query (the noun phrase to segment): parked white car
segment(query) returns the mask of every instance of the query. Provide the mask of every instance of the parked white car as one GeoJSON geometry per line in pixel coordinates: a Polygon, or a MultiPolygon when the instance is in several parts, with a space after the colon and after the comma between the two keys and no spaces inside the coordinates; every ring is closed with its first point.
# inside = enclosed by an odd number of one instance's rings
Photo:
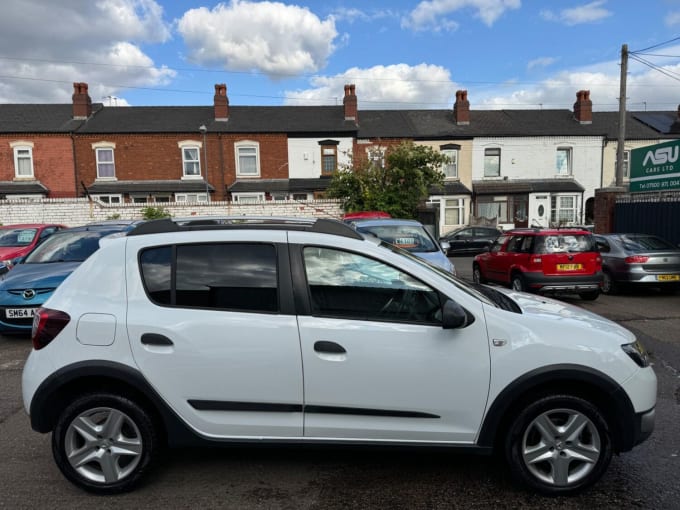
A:
{"type": "Polygon", "coordinates": [[[161,220],[144,223],[126,236],[108,240],[62,284],[35,317],[32,338],[34,347],[23,370],[23,399],[34,430],[52,434],[53,455],[64,476],[83,489],[102,494],[131,490],[157,458],[161,445],[205,444],[210,446],[252,442],[436,446],[488,454],[499,448],[517,478],[533,490],[549,494],[567,494],[581,490],[599,480],[614,453],[628,451],[653,433],[657,380],[644,350],[631,332],[597,315],[549,298],[467,283],[379,240],[334,220],[236,219],[186,221],[161,220]]]}

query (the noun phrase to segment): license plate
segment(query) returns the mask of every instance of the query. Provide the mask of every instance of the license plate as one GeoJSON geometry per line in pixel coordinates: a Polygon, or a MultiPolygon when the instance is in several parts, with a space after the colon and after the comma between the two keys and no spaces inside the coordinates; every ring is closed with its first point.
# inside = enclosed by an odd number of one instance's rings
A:
{"type": "Polygon", "coordinates": [[[35,317],[36,308],[16,308],[14,309],[6,309],[6,316],[8,319],[29,318],[35,317]]]}
{"type": "Polygon", "coordinates": [[[566,271],[581,270],[582,268],[582,264],[557,264],[557,270],[560,271],[566,271]]]}
{"type": "Polygon", "coordinates": [[[680,281],[680,275],[672,275],[668,274],[670,275],[657,275],[657,280],[660,281],[680,281]]]}

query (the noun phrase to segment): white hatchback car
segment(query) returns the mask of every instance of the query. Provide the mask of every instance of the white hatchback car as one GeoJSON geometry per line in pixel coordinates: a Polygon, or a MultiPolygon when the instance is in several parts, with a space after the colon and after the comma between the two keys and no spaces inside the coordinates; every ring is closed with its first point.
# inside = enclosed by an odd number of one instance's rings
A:
{"type": "Polygon", "coordinates": [[[653,433],[657,380],[645,352],[631,332],[599,316],[555,300],[465,282],[391,245],[334,220],[240,218],[190,221],[161,220],[144,223],[124,237],[108,240],[56,290],[34,319],[33,348],[23,371],[23,399],[34,430],[52,434],[53,457],[67,479],[93,493],[114,493],[131,489],[155,461],[162,446],[194,444],[221,445],[252,442],[435,446],[485,453],[502,450],[515,476],[535,491],[551,494],[570,494],[591,485],[603,474],[614,452],[628,451],[653,433]]]}

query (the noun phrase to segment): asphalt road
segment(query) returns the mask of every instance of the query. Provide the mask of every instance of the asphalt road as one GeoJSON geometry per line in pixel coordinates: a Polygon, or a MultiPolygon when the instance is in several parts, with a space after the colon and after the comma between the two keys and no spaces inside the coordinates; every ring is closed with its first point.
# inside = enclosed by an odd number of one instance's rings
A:
{"type": "MultiPolygon", "coordinates": [[[[113,497],[92,496],[74,487],[62,477],[51,457],[50,436],[33,432],[22,407],[20,393],[20,373],[31,346],[26,338],[0,337],[0,508],[23,509],[83,508],[110,509],[132,508],[251,509],[442,509],[456,508],[591,509],[627,508],[680,509],[680,295],[663,296],[651,293],[643,295],[602,296],[592,303],[575,298],[564,299],[612,319],[635,332],[650,350],[659,382],[656,431],[649,440],[632,451],[614,458],[607,473],[595,487],[577,497],[552,499],[535,495],[513,485],[502,463],[493,458],[460,455],[439,451],[270,447],[171,451],[136,492],[113,497]]],[[[470,259],[455,258],[455,262],[463,278],[469,273],[470,259]]]]}

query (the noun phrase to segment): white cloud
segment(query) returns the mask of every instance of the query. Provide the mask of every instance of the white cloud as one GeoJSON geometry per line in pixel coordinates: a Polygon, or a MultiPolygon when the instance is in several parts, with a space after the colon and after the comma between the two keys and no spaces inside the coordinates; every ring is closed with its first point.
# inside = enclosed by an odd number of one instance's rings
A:
{"type": "Polygon", "coordinates": [[[677,12],[669,12],[666,16],[665,20],[665,24],[668,26],[675,26],[680,24],[680,12],[676,11],[677,12]]]}
{"type": "Polygon", "coordinates": [[[170,36],[170,27],[163,19],[162,7],[153,0],[72,0],[68,2],[52,2],[37,0],[4,0],[0,27],[0,44],[3,56],[12,58],[0,58],[0,73],[5,77],[0,87],[0,102],[71,102],[72,82],[88,82],[92,101],[99,101],[105,96],[121,94],[121,86],[152,86],[164,83],[175,74],[172,70],[154,66],[152,59],[141,50],[140,43],[164,43],[170,36]],[[91,65],[98,62],[105,65],[91,65]]]}
{"type": "Polygon", "coordinates": [[[528,62],[527,67],[528,70],[531,70],[535,68],[541,68],[548,67],[554,63],[559,59],[552,57],[539,57],[528,62]]]}
{"type": "MultiPolygon", "coordinates": [[[[472,109],[522,108],[571,109],[576,99],[576,91],[584,89],[591,91],[590,97],[595,111],[618,110],[620,67],[620,61],[607,61],[580,68],[563,70],[540,82],[532,85],[512,84],[501,85],[492,90],[479,90],[469,89],[469,97],[472,109]]],[[[626,97],[628,110],[674,110],[680,100],[677,93],[677,81],[630,59],[628,70],[626,97]]],[[[661,60],[655,59],[655,64],[670,74],[680,76],[680,63],[671,57],[661,60]]],[[[665,48],[668,54],[679,54],[680,46],[665,48]]]]}
{"type": "Polygon", "coordinates": [[[338,36],[333,16],[323,21],[306,8],[275,2],[253,2],[245,0],[233,0],[228,4],[219,4],[211,10],[203,7],[187,11],[178,22],[178,30],[184,39],[190,60],[201,65],[218,65],[230,70],[257,70],[268,74],[272,77],[316,71],[325,66],[328,58],[334,50],[333,40],[338,36]]]}
{"type": "Polygon", "coordinates": [[[402,19],[402,27],[418,31],[432,30],[437,31],[450,31],[458,28],[459,23],[448,18],[448,14],[467,8],[475,11],[474,16],[480,19],[489,27],[508,10],[521,8],[521,0],[422,0],[409,15],[402,19]]]}
{"type": "Polygon", "coordinates": [[[451,79],[449,70],[440,66],[424,64],[414,66],[399,64],[384,66],[376,66],[364,69],[352,68],[341,74],[325,77],[314,77],[311,81],[312,88],[285,92],[286,103],[292,105],[342,104],[344,85],[350,83],[355,84],[360,109],[400,109],[445,108],[453,106],[452,99],[457,86],[451,79]]]}
{"type": "Polygon", "coordinates": [[[545,20],[559,22],[569,26],[588,23],[594,23],[612,15],[612,12],[603,7],[607,0],[598,0],[593,2],[576,7],[565,9],[557,13],[550,10],[545,10],[541,11],[541,15],[545,20]]]}
{"type": "Polygon", "coordinates": [[[369,22],[375,20],[389,18],[397,18],[398,14],[394,11],[390,10],[363,10],[356,8],[338,8],[333,11],[332,16],[337,21],[343,21],[351,23],[358,21],[369,22]]]}

